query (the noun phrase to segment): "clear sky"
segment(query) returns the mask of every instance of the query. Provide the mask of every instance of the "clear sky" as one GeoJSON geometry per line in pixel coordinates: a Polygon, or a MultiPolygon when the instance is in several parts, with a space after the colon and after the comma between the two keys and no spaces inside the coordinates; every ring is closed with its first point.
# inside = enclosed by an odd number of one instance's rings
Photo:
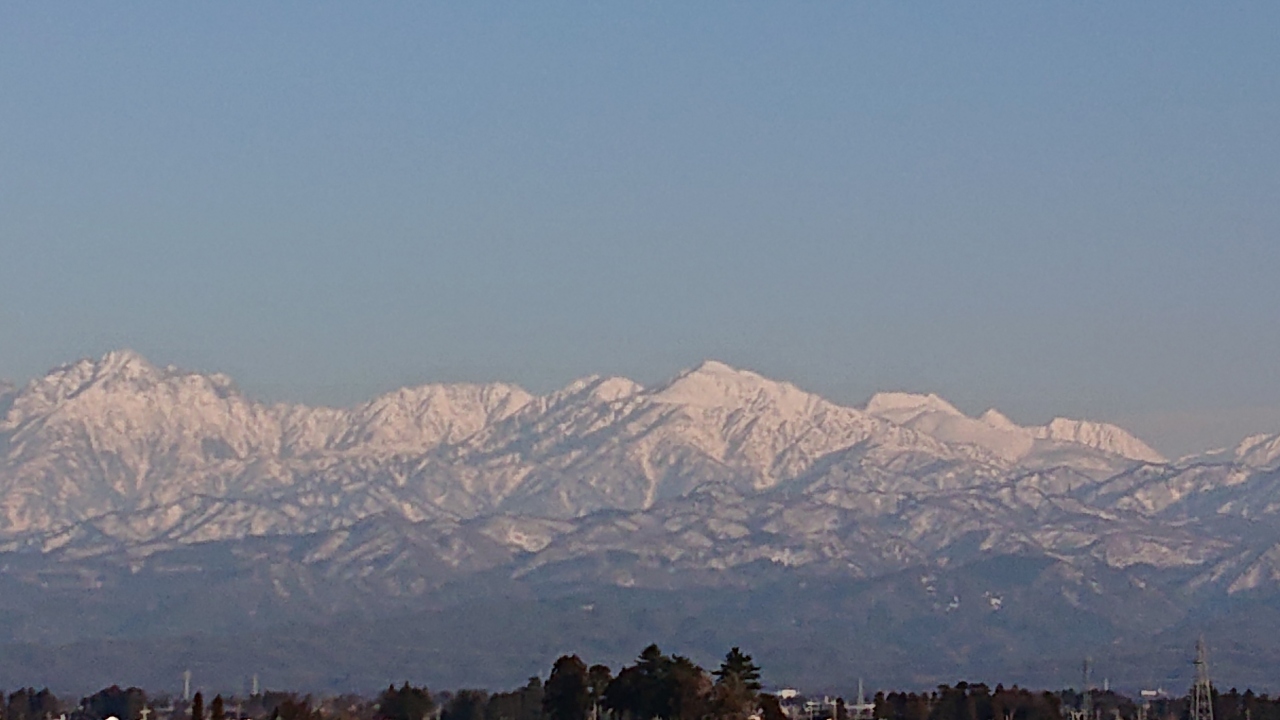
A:
{"type": "Polygon", "coordinates": [[[160,363],[227,372],[260,397],[344,404],[408,382],[503,379],[545,392],[585,373],[623,374],[650,384],[713,357],[852,403],[881,388],[939,392],[972,413],[996,405],[1021,422],[1041,422],[1056,414],[1121,421],[1170,454],[1231,442],[1253,431],[1280,431],[1280,2],[1251,3],[1106,2],[554,3],[4,3],[0,15],[0,376],[23,381],[65,361],[130,346],[160,363]]]}

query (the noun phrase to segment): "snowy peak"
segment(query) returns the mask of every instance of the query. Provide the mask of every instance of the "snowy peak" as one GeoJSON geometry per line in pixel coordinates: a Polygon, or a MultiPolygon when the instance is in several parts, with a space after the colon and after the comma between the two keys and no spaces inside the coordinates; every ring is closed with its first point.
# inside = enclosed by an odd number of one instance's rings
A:
{"type": "Polygon", "coordinates": [[[102,374],[111,374],[129,376],[136,376],[153,373],[157,370],[144,356],[130,349],[122,349],[107,352],[95,365],[102,374]]]}
{"type": "Polygon", "coordinates": [[[109,414],[114,416],[117,429],[151,414],[151,419],[166,422],[197,421],[214,406],[246,404],[229,377],[220,374],[206,375],[182,371],[172,367],[159,369],[134,351],[121,350],[111,352],[98,359],[86,359],[56,368],[43,377],[32,381],[11,398],[12,408],[3,425],[12,428],[56,412],[64,420],[83,419],[92,426],[97,418],[109,414]]]}
{"type": "Polygon", "coordinates": [[[1032,429],[1038,438],[1082,445],[1124,457],[1151,463],[1164,463],[1166,459],[1139,439],[1123,429],[1111,424],[1061,418],[1056,418],[1047,425],[1032,429]]]}
{"type": "Polygon", "coordinates": [[[965,417],[962,413],[952,405],[935,394],[917,394],[902,392],[882,392],[872,396],[865,406],[865,412],[899,424],[906,424],[925,413],[938,413],[954,417],[965,417]]]}
{"type": "MultiPolygon", "coordinates": [[[[110,351],[97,360],[84,359],[72,365],[69,373],[63,377],[73,382],[79,380],[86,384],[114,387],[145,387],[172,377],[195,373],[185,373],[173,367],[159,368],[139,353],[128,349],[110,351]]],[[[220,376],[219,380],[230,382],[225,376],[220,376]]]]}
{"type": "Polygon", "coordinates": [[[982,422],[994,428],[1005,430],[1017,430],[1021,428],[1006,416],[994,408],[990,408],[981,415],[978,419],[982,422]]]}
{"type": "Polygon", "coordinates": [[[1235,450],[1235,460],[1242,464],[1258,468],[1267,468],[1280,462],[1280,434],[1274,435],[1258,434],[1245,439],[1235,450]]]}
{"type": "Polygon", "coordinates": [[[533,400],[533,396],[518,386],[500,383],[484,384],[428,385],[393,391],[353,410],[350,415],[350,427],[338,446],[349,448],[359,446],[406,453],[423,452],[443,443],[454,444],[474,435],[487,426],[511,416],[533,400]]]}
{"type": "Polygon", "coordinates": [[[800,413],[821,399],[790,384],[771,380],[751,371],[737,369],[718,361],[710,360],[680,374],[668,384],[650,396],[656,402],[699,408],[714,409],[774,408],[784,414],[800,413]]]}
{"type": "Polygon", "coordinates": [[[56,403],[74,396],[95,385],[116,387],[127,385],[150,384],[161,377],[161,372],[138,353],[130,350],[111,351],[98,359],[82,359],[76,362],[56,368],[28,385],[24,394],[40,396],[47,403],[56,403]]]}
{"type": "Polygon", "coordinates": [[[1009,462],[1022,462],[1037,453],[1061,459],[1065,445],[1143,462],[1160,463],[1166,461],[1161,455],[1123,429],[1109,424],[1059,418],[1044,426],[1023,427],[1018,425],[994,408],[986,411],[979,418],[970,418],[938,396],[896,392],[877,394],[870,399],[865,408],[869,414],[918,431],[948,443],[971,444],[987,449],[1009,462]]]}
{"type": "Polygon", "coordinates": [[[946,443],[978,446],[992,453],[1006,462],[1018,462],[1032,450],[1034,439],[1028,431],[1007,421],[1002,425],[988,413],[979,419],[970,418],[946,401],[934,394],[925,395],[895,392],[877,394],[868,401],[865,409],[869,414],[911,429],[946,443]]]}
{"type": "Polygon", "coordinates": [[[619,377],[603,377],[596,374],[575,380],[568,385],[544,399],[546,406],[555,406],[565,402],[611,403],[636,395],[644,390],[641,385],[627,378],[619,377]]]}
{"type": "Polygon", "coordinates": [[[636,395],[644,390],[643,386],[627,378],[619,377],[600,378],[594,385],[591,392],[591,398],[603,402],[616,402],[636,395]]]}

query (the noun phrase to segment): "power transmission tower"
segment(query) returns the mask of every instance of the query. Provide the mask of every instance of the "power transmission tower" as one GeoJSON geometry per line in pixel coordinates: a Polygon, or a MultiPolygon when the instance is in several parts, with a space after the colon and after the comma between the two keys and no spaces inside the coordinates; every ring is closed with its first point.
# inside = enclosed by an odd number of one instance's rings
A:
{"type": "Polygon", "coordinates": [[[1092,661],[1091,657],[1086,657],[1082,663],[1081,684],[1081,697],[1078,709],[1070,711],[1071,720],[1094,720],[1093,701],[1091,694],[1091,669],[1092,661]]]}
{"type": "Polygon", "coordinates": [[[1093,701],[1091,683],[1092,657],[1086,657],[1083,662],[1082,667],[1082,693],[1080,713],[1083,720],[1094,720],[1093,701]]]}
{"type": "Polygon", "coordinates": [[[1197,641],[1195,662],[1196,678],[1192,694],[1192,700],[1190,720],[1213,720],[1213,713],[1211,687],[1207,658],[1207,652],[1203,636],[1197,641]]]}

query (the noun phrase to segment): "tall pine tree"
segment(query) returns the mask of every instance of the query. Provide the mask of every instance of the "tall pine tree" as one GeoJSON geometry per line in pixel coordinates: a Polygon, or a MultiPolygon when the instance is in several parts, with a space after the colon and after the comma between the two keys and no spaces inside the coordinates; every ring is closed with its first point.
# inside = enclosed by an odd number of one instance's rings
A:
{"type": "Polygon", "coordinates": [[[586,720],[592,705],[590,680],[587,665],[577,655],[567,655],[559,658],[555,663],[548,679],[544,686],[543,707],[543,716],[549,720],[586,720]]]}
{"type": "Polygon", "coordinates": [[[761,688],[760,675],[760,668],[753,663],[751,656],[741,652],[740,648],[734,646],[727,654],[719,669],[713,673],[716,679],[713,695],[714,713],[720,717],[740,720],[753,714],[760,706],[759,692],[761,688]]]}

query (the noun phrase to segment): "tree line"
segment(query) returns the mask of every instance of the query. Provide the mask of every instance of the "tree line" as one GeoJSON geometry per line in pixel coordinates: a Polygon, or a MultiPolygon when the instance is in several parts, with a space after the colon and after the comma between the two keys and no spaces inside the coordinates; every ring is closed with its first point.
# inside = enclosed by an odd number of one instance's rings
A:
{"type": "MultiPolygon", "coordinates": [[[[1083,693],[1074,690],[1034,692],[1016,687],[1008,688],[998,685],[993,690],[985,684],[960,682],[953,686],[941,685],[934,691],[924,693],[910,692],[876,693],[872,715],[877,720],[1062,720],[1079,716],[1078,712],[1085,706],[1083,693]]],[[[1154,698],[1144,705],[1111,690],[1091,690],[1088,698],[1094,720],[1190,720],[1189,696],[1154,698]]],[[[1215,688],[1211,690],[1215,720],[1280,720],[1280,698],[1247,690],[1243,694],[1234,688],[1223,694],[1215,688]]]]}
{"type": "Polygon", "coordinates": [[[932,693],[876,693],[874,700],[873,716],[879,720],[1062,720],[1062,698],[1057,694],[1046,692],[1034,692],[1015,687],[1007,689],[998,684],[993,692],[986,685],[961,682],[954,686],[942,685],[932,693]]]}
{"type": "MultiPolygon", "coordinates": [[[[588,664],[575,654],[557,658],[546,678],[531,677],[525,685],[509,691],[492,693],[479,689],[433,692],[424,686],[391,685],[373,698],[351,695],[319,697],[288,692],[267,692],[241,697],[214,696],[208,703],[198,691],[189,702],[162,696],[150,699],[141,688],[112,686],[72,703],[61,701],[48,690],[26,688],[0,695],[0,720],[102,720],[113,717],[123,720],[1065,720],[1084,704],[1082,694],[1071,690],[1052,692],[962,682],[926,692],[876,692],[868,717],[854,718],[842,698],[828,705],[787,703],[763,690],[760,667],[737,647],[730,649],[716,669],[708,671],[687,657],[667,654],[652,644],[616,673],[603,664],[588,664]]],[[[1188,720],[1190,705],[1186,697],[1157,699],[1142,707],[1115,692],[1094,690],[1089,694],[1095,720],[1188,720]]],[[[1225,693],[1213,692],[1214,720],[1280,720],[1280,698],[1233,689],[1225,693]]]]}

